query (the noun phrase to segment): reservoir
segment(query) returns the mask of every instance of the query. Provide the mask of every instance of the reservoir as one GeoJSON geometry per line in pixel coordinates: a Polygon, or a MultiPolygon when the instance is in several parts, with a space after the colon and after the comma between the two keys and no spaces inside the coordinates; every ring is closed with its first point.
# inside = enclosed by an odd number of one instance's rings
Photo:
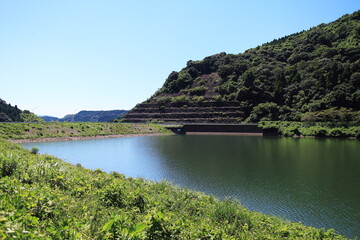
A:
{"type": "Polygon", "coordinates": [[[99,168],[107,172],[115,171],[123,174],[128,177],[139,177],[155,181],[166,180],[176,185],[211,194],[221,199],[228,198],[235,198],[248,209],[272,215],[318,228],[334,228],[337,232],[350,238],[360,237],[360,141],[344,139],[329,139],[270,137],[253,136],[171,135],[169,136],[153,136],[114,138],[76,141],[33,143],[20,144],[25,148],[38,147],[41,153],[53,155],[73,164],[79,163],[86,168],[95,169],[99,168]]]}

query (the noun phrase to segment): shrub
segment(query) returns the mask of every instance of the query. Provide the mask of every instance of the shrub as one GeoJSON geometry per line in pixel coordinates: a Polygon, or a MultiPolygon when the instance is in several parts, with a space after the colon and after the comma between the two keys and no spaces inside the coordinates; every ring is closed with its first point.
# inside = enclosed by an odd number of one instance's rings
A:
{"type": "Polygon", "coordinates": [[[165,215],[161,212],[157,212],[151,216],[150,223],[150,227],[147,231],[147,238],[145,239],[179,239],[178,235],[181,231],[178,229],[174,229],[172,225],[174,225],[173,224],[169,222],[168,218],[164,216],[165,215]]]}
{"type": "Polygon", "coordinates": [[[328,132],[326,128],[317,126],[312,126],[308,128],[301,128],[301,131],[304,136],[309,136],[324,137],[328,135],[328,132]]]}
{"type": "Polygon", "coordinates": [[[236,68],[233,66],[229,64],[225,65],[221,65],[218,69],[218,74],[222,77],[224,78],[225,77],[231,74],[236,71],[236,68]]]}
{"type": "Polygon", "coordinates": [[[50,218],[54,218],[55,215],[56,201],[52,200],[50,197],[46,196],[40,196],[34,204],[30,211],[31,211],[32,215],[40,219],[41,220],[49,219],[50,218]]]}
{"type": "Polygon", "coordinates": [[[188,90],[189,94],[192,96],[201,96],[205,94],[207,92],[208,88],[204,86],[199,86],[188,90]]]}
{"type": "Polygon", "coordinates": [[[18,163],[17,163],[16,159],[14,159],[13,160],[12,155],[8,156],[0,155],[0,171],[1,177],[9,176],[13,175],[13,174],[17,168],[18,163]]]}
{"type": "Polygon", "coordinates": [[[350,127],[348,130],[348,135],[354,137],[360,138],[360,127],[350,127]]]}
{"type": "Polygon", "coordinates": [[[125,207],[125,196],[122,189],[124,187],[120,185],[118,185],[113,184],[108,186],[100,193],[100,202],[104,204],[105,206],[110,207],[118,207],[120,208],[125,207]]]}
{"type": "Polygon", "coordinates": [[[223,102],[223,100],[222,96],[218,94],[219,95],[215,95],[213,98],[214,101],[219,103],[223,102]]]}
{"type": "Polygon", "coordinates": [[[318,128],[315,132],[314,136],[315,135],[317,137],[324,137],[326,136],[328,132],[327,129],[323,128],[318,128]]]}
{"type": "Polygon", "coordinates": [[[83,166],[79,163],[78,162],[75,166],[79,168],[83,168],[83,166]]]}
{"type": "Polygon", "coordinates": [[[234,221],[236,217],[237,209],[236,205],[238,205],[233,201],[228,200],[221,202],[214,211],[214,215],[213,216],[216,221],[221,222],[227,221],[228,222],[232,222],[234,221]]]}
{"type": "Polygon", "coordinates": [[[204,102],[205,98],[202,96],[195,96],[196,97],[192,97],[191,101],[192,99],[193,102],[198,103],[204,102]]]}
{"type": "Polygon", "coordinates": [[[246,225],[251,228],[251,221],[248,215],[241,211],[239,211],[238,205],[239,205],[236,201],[227,199],[219,203],[217,207],[214,210],[213,217],[216,222],[223,223],[234,223],[236,227],[238,227],[246,225]]]}
{"type": "Polygon", "coordinates": [[[32,147],[31,149],[31,153],[34,154],[38,154],[39,150],[40,149],[36,147],[32,147]]]}
{"type": "Polygon", "coordinates": [[[66,185],[66,180],[65,175],[64,175],[60,173],[53,173],[51,179],[49,179],[50,186],[54,188],[59,188],[63,190],[67,190],[68,188],[67,183],[66,185]]]}
{"type": "Polygon", "coordinates": [[[357,116],[358,112],[351,110],[353,109],[343,108],[338,108],[334,107],[329,109],[324,110],[315,112],[308,112],[304,114],[301,118],[302,121],[309,122],[339,122],[337,121],[343,122],[352,121],[356,121],[357,116]]]}
{"type": "Polygon", "coordinates": [[[291,136],[297,135],[297,136],[301,135],[301,134],[297,126],[291,126],[287,127],[281,130],[282,134],[282,135],[290,137],[291,136]]]}
{"type": "Polygon", "coordinates": [[[163,97],[161,97],[157,99],[157,104],[161,106],[164,106],[170,103],[172,99],[171,97],[165,96],[163,97]]]}
{"type": "Polygon", "coordinates": [[[328,136],[333,137],[344,137],[346,135],[341,128],[334,128],[330,130],[328,134],[328,136]]]}
{"type": "Polygon", "coordinates": [[[141,195],[138,195],[133,201],[133,206],[137,207],[140,211],[140,212],[144,212],[144,211],[146,204],[145,198],[141,195]]]}
{"type": "Polygon", "coordinates": [[[182,89],[183,89],[192,84],[193,80],[193,79],[190,74],[186,71],[180,71],[176,79],[170,81],[166,84],[167,86],[168,91],[172,93],[177,93],[182,89]]]}
{"type": "Polygon", "coordinates": [[[188,104],[190,101],[189,97],[185,96],[186,95],[182,95],[177,97],[172,98],[172,103],[174,106],[178,106],[178,107],[188,104]]]}
{"type": "Polygon", "coordinates": [[[145,234],[143,230],[148,226],[140,223],[129,226],[128,227],[129,220],[128,216],[124,214],[120,214],[113,217],[108,221],[107,221],[103,227],[101,232],[105,233],[104,239],[145,239],[145,234]]]}
{"type": "Polygon", "coordinates": [[[257,122],[261,120],[276,120],[278,119],[279,111],[279,107],[276,103],[270,102],[268,103],[261,103],[254,107],[249,117],[249,120],[252,122],[257,122]]]}

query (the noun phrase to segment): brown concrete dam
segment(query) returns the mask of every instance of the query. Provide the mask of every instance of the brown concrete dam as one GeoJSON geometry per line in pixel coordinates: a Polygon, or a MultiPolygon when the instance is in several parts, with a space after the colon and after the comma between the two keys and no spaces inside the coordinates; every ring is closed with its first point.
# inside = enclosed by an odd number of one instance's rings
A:
{"type": "Polygon", "coordinates": [[[277,135],[275,131],[264,130],[259,128],[257,124],[184,124],[183,126],[173,127],[167,127],[172,131],[177,134],[199,135],[201,134],[224,135],[252,135],[256,136],[273,135],[277,135]]]}

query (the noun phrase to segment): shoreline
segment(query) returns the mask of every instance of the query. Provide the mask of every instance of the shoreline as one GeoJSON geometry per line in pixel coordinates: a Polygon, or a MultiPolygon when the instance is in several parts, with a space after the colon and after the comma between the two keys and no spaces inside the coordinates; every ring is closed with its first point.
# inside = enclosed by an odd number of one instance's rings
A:
{"type": "Polygon", "coordinates": [[[186,132],[185,136],[186,135],[214,135],[231,136],[263,136],[263,133],[259,133],[245,132],[186,132]]]}
{"type": "Polygon", "coordinates": [[[78,136],[60,137],[46,138],[26,139],[7,139],[8,142],[15,143],[23,143],[42,142],[48,142],[67,141],[88,140],[97,139],[116,138],[127,137],[131,137],[152,136],[156,136],[167,135],[163,133],[136,133],[134,134],[125,134],[105,135],[85,136],[78,136]]]}

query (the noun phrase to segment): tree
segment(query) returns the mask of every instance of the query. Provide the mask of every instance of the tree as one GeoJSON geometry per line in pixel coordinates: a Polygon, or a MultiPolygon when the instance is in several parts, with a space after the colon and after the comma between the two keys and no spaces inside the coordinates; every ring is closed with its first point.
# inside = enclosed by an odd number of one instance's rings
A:
{"type": "Polygon", "coordinates": [[[286,85],[286,80],[284,72],[281,70],[277,70],[275,74],[274,91],[274,98],[277,103],[281,103],[283,102],[283,98],[284,88],[286,85]]]}
{"type": "Polygon", "coordinates": [[[254,85],[255,77],[252,71],[246,71],[244,74],[239,77],[239,81],[241,85],[250,89],[252,89],[254,85]]]}
{"type": "Polygon", "coordinates": [[[261,103],[254,107],[253,110],[252,110],[248,120],[252,122],[256,122],[264,120],[278,120],[279,112],[280,108],[279,107],[276,103],[270,102],[266,103],[261,103]]]}

